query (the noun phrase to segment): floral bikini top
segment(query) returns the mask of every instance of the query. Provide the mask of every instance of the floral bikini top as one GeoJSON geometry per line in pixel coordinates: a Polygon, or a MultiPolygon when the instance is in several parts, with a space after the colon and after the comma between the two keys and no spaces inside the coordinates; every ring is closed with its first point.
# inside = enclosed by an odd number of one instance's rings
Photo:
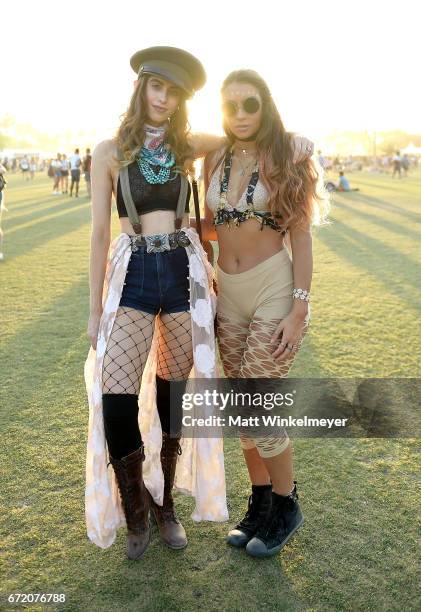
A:
{"type": "Polygon", "coordinates": [[[231,206],[227,200],[227,193],[232,162],[233,150],[231,147],[226,153],[220,179],[219,190],[218,187],[218,180],[216,171],[212,176],[207,194],[207,203],[214,212],[214,226],[225,224],[230,226],[232,221],[237,225],[251,218],[255,218],[259,221],[261,231],[265,224],[283,235],[289,230],[280,226],[279,224],[269,211],[255,208],[254,199],[259,204],[265,205],[268,199],[268,193],[259,179],[259,173],[258,162],[254,168],[247,188],[238,202],[236,207],[231,206]]]}

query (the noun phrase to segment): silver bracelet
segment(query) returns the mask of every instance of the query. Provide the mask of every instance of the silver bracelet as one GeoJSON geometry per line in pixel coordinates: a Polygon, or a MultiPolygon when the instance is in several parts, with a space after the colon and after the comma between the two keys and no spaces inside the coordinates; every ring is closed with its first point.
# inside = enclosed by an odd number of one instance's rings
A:
{"type": "Polygon", "coordinates": [[[292,294],[293,298],[298,299],[304,300],[308,302],[310,301],[310,292],[306,290],[304,290],[300,288],[294,288],[292,294]]]}

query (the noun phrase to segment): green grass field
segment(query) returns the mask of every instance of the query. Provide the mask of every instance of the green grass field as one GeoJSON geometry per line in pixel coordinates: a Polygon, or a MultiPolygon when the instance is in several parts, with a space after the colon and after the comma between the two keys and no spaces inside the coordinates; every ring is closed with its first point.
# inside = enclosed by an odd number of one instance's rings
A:
{"type": "MultiPolygon", "coordinates": [[[[277,558],[255,561],[242,551],[228,548],[223,540],[229,524],[192,523],[192,499],[177,495],[177,509],[189,535],[189,547],[178,552],[164,548],[154,527],[152,544],[141,561],[132,563],[125,558],[125,532],[120,530],[115,545],[101,551],[87,539],[84,518],[84,471],[88,410],[82,371],[89,344],[85,333],[88,314],[88,261],[90,226],[90,205],[82,182],[82,197],[51,196],[51,182],[39,174],[33,183],[23,182],[19,176],[10,176],[4,199],[9,211],[3,214],[5,260],[0,263],[1,293],[1,328],[0,371],[2,443],[1,547],[2,551],[1,610],[17,609],[6,602],[10,593],[66,593],[66,603],[52,608],[66,610],[168,610],[316,610],[421,610],[415,589],[420,570],[416,560],[417,511],[416,492],[419,470],[419,443],[414,439],[296,439],[294,443],[296,477],[306,523],[277,558]]],[[[356,172],[348,177],[361,192],[334,195],[330,225],[314,233],[314,274],[312,288],[312,325],[290,375],[300,377],[421,377],[420,333],[421,293],[420,255],[421,175],[420,171],[402,181],[387,176],[356,172]]],[[[226,441],[226,466],[231,525],[244,511],[250,486],[236,440],[226,441]]],[[[113,232],[118,233],[117,213],[113,212],[113,232]]],[[[45,609],[39,605],[30,605],[33,610],[45,609]]]]}

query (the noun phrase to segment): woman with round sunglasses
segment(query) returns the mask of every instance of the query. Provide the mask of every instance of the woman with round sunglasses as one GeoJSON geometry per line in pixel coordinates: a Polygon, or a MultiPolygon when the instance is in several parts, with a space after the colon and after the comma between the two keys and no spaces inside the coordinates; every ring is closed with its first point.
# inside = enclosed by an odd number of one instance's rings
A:
{"type": "MultiPolygon", "coordinates": [[[[233,379],[270,378],[277,379],[286,377],[309,325],[310,317],[309,301],[312,272],[312,247],[311,224],[324,221],[329,207],[322,189],[321,177],[312,160],[307,159],[295,165],[290,142],[267,85],[255,71],[240,70],[232,73],[225,79],[222,88],[223,125],[228,141],[220,150],[207,155],[205,161],[206,212],[204,238],[208,240],[218,240],[219,254],[216,269],[218,286],[217,323],[219,351],[226,376],[233,379]]],[[[254,436],[244,428],[240,430],[240,441],[252,485],[248,509],[244,517],[228,535],[228,544],[245,548],[251,556],[264,557],[278,553],[304,520],[298,502],[297,481],[293,480],[292,445],[285,429],[254,436]]]]}
{"type": "MultiPolygon", "coordinates": [[[[87,458],[86,514],[89,539],[104,548],[113,544],[117,528],[126,521],[127,529],[127,556],[132,559],[140,559],[150,542],[149,509],[154,516],[165,544],[173,550],[187,546],[186,532],[175,514],[172,493],[174,482],[180,490],[194,495],[196,506],[192,516],[196,520],[226,520],[227,516],[221,440],[203,438],[187,440],[181,438],[181,406],[176,406],[170,416],[170,381],[186,381],[192,371],[197,378],[216,377],[216,365],[213,326],[215,299],[212,284],[212,271],[195,230],[189,227],[190,187],[186,177],[193,159],[221,146],[222,139],[208,135],[188,134],[186,100],[205,83],[205,72],[200,62],[188,52],[170,47],[154,47],[137,52],[131,59],[131,65],[137,76],[130,104],[114,139],[98,144],[92,156],[92,225],[90,271],[90,315],[87,332],[92,345],[85,367],[90,413],[87,458]],[[110,246],[111,199],[114,194],[122,232],[110,246]],[[115,478],[107,470],[109,463],[113,467],[115,478]],[[106,448],[110,460],[106,464],[106,448]]],[[[301,156],[303,140],[298,139],[297,148],[301,156]]]]}

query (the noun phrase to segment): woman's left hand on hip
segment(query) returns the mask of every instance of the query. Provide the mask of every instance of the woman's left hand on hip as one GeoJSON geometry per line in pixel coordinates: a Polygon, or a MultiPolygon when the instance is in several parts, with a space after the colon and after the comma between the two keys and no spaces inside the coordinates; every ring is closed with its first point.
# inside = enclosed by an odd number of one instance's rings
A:
{"type": "Polygon", "coordinates": [[[296,317],[288,314],[284,319],[281,320],[271,338],[271,345],[273,348],[272,357],[277,361],[288,359],[297,351],[299,343],[302,337],[303,322],[296,317]]]}

